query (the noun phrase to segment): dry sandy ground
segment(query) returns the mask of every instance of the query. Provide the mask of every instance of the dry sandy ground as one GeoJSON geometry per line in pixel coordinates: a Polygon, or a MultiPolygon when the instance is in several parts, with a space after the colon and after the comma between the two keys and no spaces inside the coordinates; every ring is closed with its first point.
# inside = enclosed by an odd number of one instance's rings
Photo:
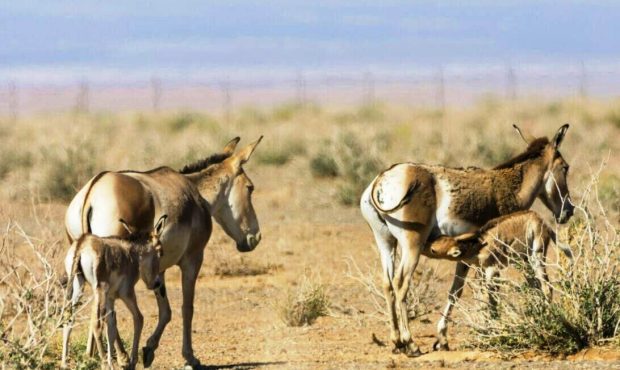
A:
{"type": "MultiPolygon", "coordinates": [[[[243,256],[244,262],[261,265],[272,264],[276,266],[269,273],[257,276],[219,277],[213,273],[214,265],[221,261],[239,261],[240,257],[233,244],[218,227],[209,245],[197,289],[193,333],[194,352],[207,368],[314,369],[439,368],[520,368],[527,367],[561,369],[566,368],[620,368],[620,351],[591,350],[566,359],[525,356],[516,362],[503,361],[496,354],[465,350],[467,328],[456,324],[451,330],[452,352],[429,353],[415,360],[392,354],[389,347],[382,347],[372,342],[373,333],[382,341],[388,342],[388,326],[371,302],[369,293],[363,285],[347,276],[348,268],[347,261],[350,257],[365,271],[378,263],[370,231],[363,221],[356,207],[347,208],[336,204],[332,182],[312,179],[307,170],[307,162],[300,159],[282,168],[249,166],[248,171],[256,186],[254,201],[261,224],[263,240],[255,251],[243,256]],[[302,274],[327,285],[332,305],[331,314],[306,327],[287,327],[280,318],[279,307],[289,291],[294,289],[302,274]]],[[[152,369],[181,368],[184,362],[181,353],[181,298],[179,269],[173,268],[167,274],[167,286],[174,317],[164,333],[152,369]]],[[[412,327],[415,339],[424,352],[429,352],[434,340],[435,323],[438,317],[436,312],[422,323],[416,321],[412,327]]],[[[152,294],[139,284],[139,300],[146,322],[142,344],[152,331],[157,319],[157,308],[152,294]]],[[[442,278],[438,283],[437,305],[444,305],[453,265],[449,262],[441,262],[439,269],[442,278]]],[[[129,342],[131,324],[127,311],[122,307],[118,313],[122,336],[129,342]]],[[[64,212],[64,206],[45,207],[46,212],[59,216],[64,212]]],[[[84,329],[83,323],[73,338],[79,338],[84,329]]],[[[62,228],[57,235],[62,238],[62,228]]],[[[4,212],[12,212],[9,206],[4,212]]]]}

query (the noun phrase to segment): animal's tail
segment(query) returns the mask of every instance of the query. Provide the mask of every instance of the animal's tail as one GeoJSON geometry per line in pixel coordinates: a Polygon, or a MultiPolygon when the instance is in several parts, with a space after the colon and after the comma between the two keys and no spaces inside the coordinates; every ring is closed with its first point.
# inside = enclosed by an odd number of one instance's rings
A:
{"type": "Polygon", "coordinates": [[[384,171],[377,177],[373,183],[370,196],[373,206],[379,211],[387,214],[392,213],[400,209],[410,201],[418,185],[418,181],[413,181],[400,201],[397,205],[389,209],[385,209],[380,206],[377,197],[377,192],[376,190],[377,184],[383,176],[389,169],[384,171]]]}
{"type": "Polygon", "coordinates": [[[73,282],[75,278],[80,272],[80,266],[79,262],[81,258],[80,257],[80,252],[78,249],[82,243],[79,242],[84,238],[80,237],[78,240],[73,243],[74,251],[71,267],[69,275],[67,279],[67,290],[66,299],[69,300],[72,298],[73,292],[73,282]]]}
{"type": "Polygon", "coordinates": [[[545,225],[547,229],[552,240],[555,244],[568,258],[572,259],[573,257],[573,253],[569,245],[558,241],[555,231],[546,225],[545,225]]]}
{"type": "Polygon", "coordinates": [[[84,234],[92,233],[91,230],[89,218],[92,211],[89,201],[89,197],[94,184],[109,171],[103,171],[98,174],[90,181],[84,197],[81,216],[82,236],[75,241],[74,242],[74,253],[70,273],[66,280],[67,288],[67,299],[70,299],[73,293],[73,281],[76,275],[80,273],[79,268],[80,253],[81,241],[84,234]]]}
{"type": "Polygon", "coordinates": [[[82,234],[91,233],[90,220],[89,222],[90,215],[92,211],[91,207],[89,203],[89,197],[92,189],[95,183],[102,177],[110,171],[103,171],[98,174],[90,181],[89,186],[85,194],[82,209],[81,220],[82,230],[82,234]]]}

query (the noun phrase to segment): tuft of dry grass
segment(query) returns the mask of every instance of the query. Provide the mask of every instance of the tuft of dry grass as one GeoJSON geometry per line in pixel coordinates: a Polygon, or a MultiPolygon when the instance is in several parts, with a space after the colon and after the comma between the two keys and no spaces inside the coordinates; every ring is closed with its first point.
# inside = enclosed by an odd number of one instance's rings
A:
{"type": "Polygon", "coordinates": [[[330,301],[327,294],[325,285],[316,282],[311,280],[306,276],[298,285],[296,290],[290,291],[285,301],[280,306],[281,319],[289,326],[300,327],[298,326],[311,325],[319,317],[327,315],[330,307],[330,301]]]}
{"type": "Polygon", "coordinates": [[[3,233],[0,248],[0,317],[0,362],[12,368],[54,369],[57,365],[57,361],[52,354],[50,345],[67,319],[65,314],[67,306],[64,297],[64,291],[59,282],[54,269],[50,263],[51,257],[39,251],[51,250],[38,243],[24,232],[18,224],[9,223],[3,233]],[[19,252],[14,247],[16,243],[20,243],[19,252]]]}
{"type": "MultiPolygon", "coordinates": [[[[416,270],[405,301],[409,320],[421,320],[426,316],[439,309],[436,287],[436,283],[439,278],[436,269],[430,266],[422,261],[416,270]]],[[[376,264],[362,268],[357,264],[353,258],[349,257],[346,262],[348,266],[347,277],[356,281],[360,284],[368,291],[377,315],[383,320],[387,321],[389,319],[384,292],[381,286],[382,267],[377,263],[376,264]]]]}
{"type": "Polygon", "coordinates": [[[213,273],[217,276],[224,277],[255,276],[269,274],[282,268],[282,265],[278,264],[270,264],[272,263],[263,264],[246,259],[240,256],[238,259],[220,259],[215,265],[213,273]]]}

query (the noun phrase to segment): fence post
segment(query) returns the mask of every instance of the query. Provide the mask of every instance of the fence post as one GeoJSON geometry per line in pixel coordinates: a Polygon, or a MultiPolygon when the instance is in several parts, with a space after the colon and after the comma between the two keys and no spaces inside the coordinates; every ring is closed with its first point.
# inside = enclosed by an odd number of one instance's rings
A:
{"type": "Polygon", "coordinates": [[[371,72],[366,72],[363,77],[364,87],[364,103],[370,106],[374,106],[375,100],[375,86],[374,77],[371,72]]]}
{"type": "Polygon", "coordinates": [[[220,83],[220,87],[222,92],[222,108],[225,118],[225,122],[230,125],[231,121],[232,100],[230,88],[230,82],[227,77],[226,80],[220,83]]]}
{"type": "Polygon", "coordinates": [[[87,80],[83,80],[79,85],[78,92],[76,98],[75,113],[87,113],[89,110],[89,85],[87,80]]]}
{"type": "Polygon", "coordinates": [[[152,108],[154,112],[158,112],[160,107],[162,90],[161,81],[158,77],[154,76],[151,79],[152,101],[152,108]]]}
{"type": "Polygon", "coordinates": [[[436,80],[437,78],[436,84],[437,82],[436,91],[436,103],[442,115],[445,111],[446,104],[445,91],[445,86],[444,69],[442,65],[440,65],[438,70],[436,80]]]}
{"type": "Polygon", "coordinates": [[[514,101],[517,99],[517,88],[516,75],[514,70],[511,64],[508,64],[506,68],[506,90],[505,94],[507,99],[514,101]]]}
{"type": "Polygon", "coordinates": [[[296,81],[296,96],[297,104],[302,107],[304,107],[306,103],[306,82],[303,75],[303,72],[299,71],[297,72],[296,81]]]}
{"type": "Polygon", "coordinates": [[[587,98],[587,72],[586,67],[584,61],[581,61],[580,77],[579,86],[579,94],[583,100],[584,99],[587,98]]]}
{"type": "Polygon", "coordinates": [[[16,123],[18,119],[19,111],[18,90],[17,85],[15,81],[10,81],[8,85],[8,92],[9,96],[8,100],[9,108],[9,115],[12,122],[16,123]]]}

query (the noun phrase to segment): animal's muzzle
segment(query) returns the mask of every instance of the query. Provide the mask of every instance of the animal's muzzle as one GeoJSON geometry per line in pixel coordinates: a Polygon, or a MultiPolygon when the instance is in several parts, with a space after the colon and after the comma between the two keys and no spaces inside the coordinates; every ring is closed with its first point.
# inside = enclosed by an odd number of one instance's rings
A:
{"type": "Polygon", "coordinates": [[[248,235],[244,241],[240,243],[237,243],[237,249],[241,252],[249,252],[255,249],[258,244],[260,243],[262,236],[260,232],[257,233],[253,235],[252,234],[248,235]]]}
{"type": "Polygon", "coordinates": [[[151,288],[153,290],[159,289],[162,285],[162,282],[159,276],[158,275],[155,279],[151,288]]]}
{"type": "Polygon", "coordinates": [[[561,224],[563,224],[569,221],[569,219],[573,216],[574,212],[574,206],[569,202],[571,201],[567,201],[564,206],[557,221],[561,224]]]}

